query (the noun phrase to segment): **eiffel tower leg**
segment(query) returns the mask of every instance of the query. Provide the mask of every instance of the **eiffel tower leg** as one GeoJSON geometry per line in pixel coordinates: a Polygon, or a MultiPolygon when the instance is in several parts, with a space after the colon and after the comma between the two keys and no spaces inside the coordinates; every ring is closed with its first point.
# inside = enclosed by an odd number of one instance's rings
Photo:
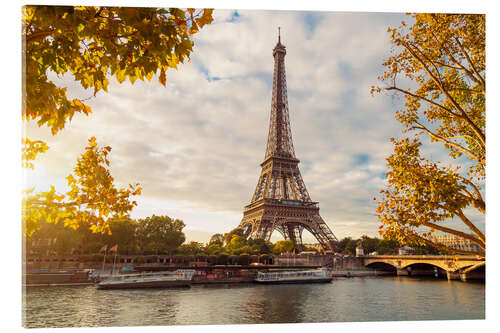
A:
{"type": "Polygon", "coordinates": [[[303,246],[302,241],[302,232],[304,227],[302,225],[298,224],[287,224],[287,229],[291,239],[297,249],[302,250],[303,246]]]}
{"type": "Polygon", "coordinates": [[[262,227],[265,225],[262,220],[260,220],[255,222],[252,227],[252,231],[250,235],[253,239],[262,238],[262,227]]]}
{"type": "Polygon", "coordinates": [[[291,239],[290,238],[290,234],[286,226],[281,224],[282,225],[277,226],[275,229],[279,231],[285,240],[291,239]]]}
{"type": "Polygon", "coordinates": [[[273,230],[274,230],[274,224],[270,221],[266,219],[260,221],[254,225],[254,229],[252,229],[251,237],[254,239],[263,239],[267,241],[269,241],[273,230]]]}
{"type": "Polygon", "coordinates": [[[247,238],[249,237],[253,237],[257,230],[260,223],[260,221],[252,220],[253,221],[243,220],[242,221],[237,227],[243,230],[243,236],[247,238]]]}
{"type": "Polygon", "coordinates": [[[243,229],[243,233],[246,238],[248,238],[252,232],[253,224],[248,223],[242,224],[244,223],[239,223],[241,224],[237,227],[243,229]]]}
{"type": "Polygon", "coordinates": [[[336,251],[336,244],[338,241],[337,239],[323,220],[320,216],[314,216],[312,220],[308,224],[308,229],[318,241],[320,243],[324,250],[332,251],[336,251]]]}
{"type": "Polygon", "coordinates": [[[268,222],[264,224],[262,228],[261,237],[259,238],[265,239],[263,240],[269,241],[270,238],[273,230],[272,225],[272,224],[269,220],[268,222]]]}
{"type": "Polygon", "coordinates": [[[300,225],[298,225],[294,230],[296,245],[299,250],[303,250],[302,232],[303,232],[304,227],[300,225]]]}

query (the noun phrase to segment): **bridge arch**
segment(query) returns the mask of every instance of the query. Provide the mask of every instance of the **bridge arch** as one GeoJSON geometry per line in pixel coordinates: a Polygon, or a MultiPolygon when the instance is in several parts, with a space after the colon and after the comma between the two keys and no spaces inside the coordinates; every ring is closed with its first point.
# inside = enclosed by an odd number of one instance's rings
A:
{"type": "Polygon", "coordinates": [[[418,262],[420,263],[413,263],[405,266],[403,269],[407,271],[409,276],[426,276],[443,277],[447,277],[447,269],[442,266],[444,265],[437,265],[434,263],[418,262]]]}
{"type": "Polygon", "coordinates": [[[365,265],[365,267],[374,269],[379,270],[388,271],[392,271],[396,272],[397,270],[397,266],[396,266],[391,263],[386,262],[382,261],[375,261],[365,265]]]}
{"type": "Polygon", "coordinates": [[[450,267],[447,265],[443,263],[435,262],[431,263],[427,262],[411,262],[406,265],[402,266],[401,269],[416,268],[436,267],[445,271],[450,271],[450,267]]]}
{"type": "Polygon", "coordinates": [[[435,268],[438,268],[438,274],[459,274],[466,273],[469,271],[478,269],[479,273],[481,273],[479,267],[485,264],[484,259],[473,256],[438,256],[416,255],[380,255],[376,256],[364,256],[363,260],[365,267],[372,267],[378,263],[384,263],[395,267],[399,275],[406,275],[405,272],[414,270],[422,272],[424,275],[433,271],[435,276],[436,271],[435,268]]]}

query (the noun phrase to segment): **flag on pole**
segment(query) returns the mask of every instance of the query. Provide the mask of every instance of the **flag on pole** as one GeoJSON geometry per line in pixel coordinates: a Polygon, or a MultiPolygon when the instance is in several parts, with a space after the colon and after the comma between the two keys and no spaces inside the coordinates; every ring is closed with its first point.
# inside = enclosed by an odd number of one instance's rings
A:
{"type": "Polygon", "coordinates": [[[117,243],[116,245],[109,249],[109,252],[116,252],[118,248],[118,247],[117,243]]]}
{"type": "Polygon", "coordinates": [[[107,250],[107,244],[103,246],[99,251],[99,253],[104,252],[107,250]]]}

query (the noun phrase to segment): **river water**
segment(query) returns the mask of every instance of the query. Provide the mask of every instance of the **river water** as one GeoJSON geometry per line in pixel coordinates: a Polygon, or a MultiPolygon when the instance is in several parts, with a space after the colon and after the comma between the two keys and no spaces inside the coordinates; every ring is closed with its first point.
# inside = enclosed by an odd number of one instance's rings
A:
{"type": "Polygon", "coordinates": [[[164,325],[225,324],[282,323],[424,320],[485,319],[485,282],[478,283],[410,277],[359,277],[355,278],[339,278],[328,284],[262,285],[252,284],[226,285],[197,285],[184,289],[110,290],[97,290],[95,286],[63,286],[29,287],[24,294],[24,322],[26,327],[132,326],[164,325]]]}

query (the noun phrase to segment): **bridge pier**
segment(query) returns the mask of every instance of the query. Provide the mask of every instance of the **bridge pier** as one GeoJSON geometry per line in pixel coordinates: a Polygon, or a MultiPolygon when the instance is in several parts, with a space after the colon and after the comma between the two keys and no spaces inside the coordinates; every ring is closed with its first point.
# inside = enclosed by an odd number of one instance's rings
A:
{"type": "Polygon", "coordinates": [[[463,275],[459,272],[454,272],[448,271],[446,272],[447,276],[447,279],[450,280],[457,280],[461,279],[461,275],[463,275]]]}
{"type": "Polygon", "coordinates": [[[408,270],[406,268],[400,269],[398,268],[396,272],[397,274],[397,276],[408,276],[410,275],[408,270]]]}
{"type": "MultiPolygon", "coordinates": [[[[448,280],[460,280],[464,282],[467,282],[469,278],[475,279],[473,278],[477,277],[467,272],[462,272],[458,271],[456,272],[447,272],[447,276],[448,280]]],[[[478,279],[483,278],[485,277],[478,274],[478,279]]]]}

